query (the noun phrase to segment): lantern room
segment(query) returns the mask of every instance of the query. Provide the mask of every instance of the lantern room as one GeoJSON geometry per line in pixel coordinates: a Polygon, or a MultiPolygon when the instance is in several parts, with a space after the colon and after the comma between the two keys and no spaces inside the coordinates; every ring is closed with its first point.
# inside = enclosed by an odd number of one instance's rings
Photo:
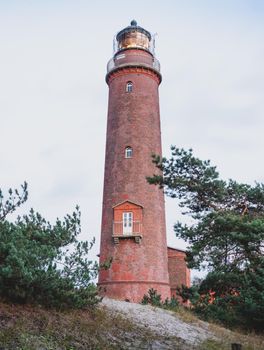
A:
{"type": "Polygon", "coordinates": [[[148,31],[142,27],[138,25],[136,21],[132,20],[130,25],[121,30],[117,34],[114,38],[113,45],[113,57],[109,61],[107,65],[107,71],[106,80],[108,83],[109,74],[117,69],[127,66],[132,66],[140,68],[144,67],[149,68],[153,71],[157,73],[159,79],[161,82],[160,65],[158,60],[156,59],[154,50],[155,46],[155,35],[153,35],[148,31]]]}
{"type": "Polygon", "coordinates": [[[141,27],[136,24],[138,23],[134,20],[131,20],[131,25],[125,28],[119,32],[116,36],[117,43],[117,47],[118,51],[125,49],[136,48],[147,50],[150,50],[151,35],[148,31],[141,27]]]}

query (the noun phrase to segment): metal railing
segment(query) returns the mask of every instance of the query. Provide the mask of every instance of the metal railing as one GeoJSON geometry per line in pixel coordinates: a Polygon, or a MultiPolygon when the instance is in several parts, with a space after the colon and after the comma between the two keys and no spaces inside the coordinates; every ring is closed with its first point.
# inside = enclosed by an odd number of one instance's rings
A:
{"type": "MultiPolygon", "coordinates": [[[[154,69],[159,72],[160,72],[160,64],[158,60],[154,57],[153,56],[153,60],[150,64],[149,60],[145,62],[142,61],[142,57],[138,63],[136,62],[132,62],[131,65],[133,65],[137,66],[137,65],[145,67],[149,67],[154,69]]],[[[129,65],[129,63],[120,64],[120,63],[111,58],[107,64],[107,73],[108,73],[114,69],[117,68],[129,65]]]]}
{"type": "Polygon", "coordinates": [[[131,233],[127,232],[124,233],[123,230],[123,221],[114,221],[113,224],[113,235],[132,235],[141,234],[142,232],[142,222],[140,221],[133,221],[132,224],[132,231],[131,233]]]}

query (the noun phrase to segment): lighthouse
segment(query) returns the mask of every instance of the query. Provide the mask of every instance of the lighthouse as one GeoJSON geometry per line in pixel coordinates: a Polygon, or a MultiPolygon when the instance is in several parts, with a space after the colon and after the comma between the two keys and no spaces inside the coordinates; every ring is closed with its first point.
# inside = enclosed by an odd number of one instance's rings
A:
{"type": "Polygon", "coordinates": [[[109,269],[100,271],[98,283],[103,294],[111,298],[140,302],[150,288],[154,288],[164,299],[171,296],[168,269],[168,258],[166,236],[164,199],[163,191],[156,186],[148,184],[146,177],[158,172],[152,161],[152,154],[162,155],[161,144],[160,115],[159,102],[159,86],[162,79],[159,62],[155,56],[153,35],[133,20],[129,26],[118,32],[114,39],[114,53],[107,66],[106,82],[109,89],[104,179],[100,255],[100,264],[110,259],[113,261],[109,269]]]}

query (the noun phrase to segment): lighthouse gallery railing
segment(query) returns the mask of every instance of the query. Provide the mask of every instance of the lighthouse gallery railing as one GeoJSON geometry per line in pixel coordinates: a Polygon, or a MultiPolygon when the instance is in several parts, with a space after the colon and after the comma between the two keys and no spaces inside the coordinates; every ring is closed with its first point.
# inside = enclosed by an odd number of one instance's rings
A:
{"type": "MultiPolygon", "coordinates": [[[[113,224],[113,235],[129,235],[129,233],[124,233],[123,230],[123,221],[114,221],[113,224]]],[[[133,221],[132,224],[132,230],[131,235],[141,234],[142,232],[142,225],[141,221],[133,221]]]]}
{"type": "MultiPolygon", "coordinates": [[[[148,61],[147,59],[144,65],[144,62],[142,60],[142,56],[141,59],[139,63],[139,65],[143,66],[146,65],[146,67],[149,67],[154,69],[159,72],[160,72],[160,64],[158,60],[154,57],[153,56],[153,61],[151,65],[148,58],[148,61]]],[[[108,73],[114,69],[117,68],[121,68],[123,65],[116,62],[114,58],[113,58],[111,59],[110,59],[107,65],[107,73],[108,73]]],[[[127,66],[127,63],[124,63],[124,66],[127,66]]],[[[136,65],[136,62],[134,62],[133,65],[136,65]]]]}

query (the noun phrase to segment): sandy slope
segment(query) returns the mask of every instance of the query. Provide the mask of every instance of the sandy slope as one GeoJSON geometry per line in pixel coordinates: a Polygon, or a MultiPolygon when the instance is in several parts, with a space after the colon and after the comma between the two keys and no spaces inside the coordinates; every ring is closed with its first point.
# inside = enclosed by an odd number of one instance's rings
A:
{"type": "Polygon", "coordinates": [[[212,339],[216,337],[208,330],[208,325],[206,322],[198,321],[192,324],[183,321],[173,312],[154,307],[147,305],[143,305],[122,301],[112,300],[114,299],[103,298],[102,305],[111,312],[121,314],[126,318],[140,326],[146,327],[154,333],[167,339],[172,338],[177,338],[183,341],[187,345],[194,346],[208,339],[212,339]]]}

